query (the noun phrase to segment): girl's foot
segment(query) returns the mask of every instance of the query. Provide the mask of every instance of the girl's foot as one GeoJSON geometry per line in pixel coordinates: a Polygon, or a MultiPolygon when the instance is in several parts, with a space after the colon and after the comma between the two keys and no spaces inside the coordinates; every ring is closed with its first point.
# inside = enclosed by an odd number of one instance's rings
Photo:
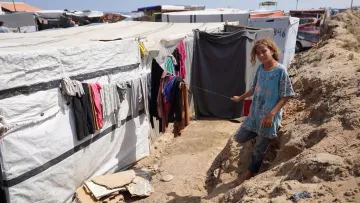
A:
{"type": "Polygon", "coordinates": [[[247,180],[249,180],[252,176],[253,178],[253,173],[249,172],[251,171],[246,171],[243,175],[235,180],[233,186],[236,187],[240,185],[247,180]]]}

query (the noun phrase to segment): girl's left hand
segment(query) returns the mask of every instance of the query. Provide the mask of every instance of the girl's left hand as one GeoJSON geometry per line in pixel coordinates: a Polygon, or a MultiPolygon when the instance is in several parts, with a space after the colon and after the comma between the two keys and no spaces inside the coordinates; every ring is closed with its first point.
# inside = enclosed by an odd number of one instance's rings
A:
{"type": "Polygon", "coordinates": [[[267,116],[263,118],[262,123],[262,128],[271,128],[273,124],[273,122],[274,116],[270,114],[267,115],[267,116]]]}

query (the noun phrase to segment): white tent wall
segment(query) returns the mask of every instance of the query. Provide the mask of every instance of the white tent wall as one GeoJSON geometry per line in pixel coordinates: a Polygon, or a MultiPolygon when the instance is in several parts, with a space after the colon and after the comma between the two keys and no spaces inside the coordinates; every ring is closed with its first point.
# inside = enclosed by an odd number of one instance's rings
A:
{"type": "MultiPolygon", "coordinates": [[[[136,115],[129,115],[129,91],[126,99],[123,103],[119,115],[125,123],[119,128],[114,128],[114,121],[106,119],[104,128],[96,134],[81,141],[77,141],[72,108],[59,92],[58,85],[51,88],[44,86],[44,90],[36,91],[30,88],[30,94],[10,94],[16,92],[16,88],[33,87],[40,83],[51,84],[53,80],[57,82],[64,76],[80,76],[86,74],[93,75],[93,79],[87,79],[83,82],[97,82],[105,84],[117,81],[123,81],[137,78],[149,72],[139,69],[139,52],[137,40],[126,40],[108,43],[99,42],[99,46],[81,46],[41,52],[4,53],[0,54],[2,71],[7,73],[2,75],[11,75],[1,88],[0,95],[0,111],[2,116],[11,129],[6,135],[2,137],[0,145],[2,174],[6,188],[8,202],[14,203],[41,202],[64,202],[71,199],[77,187],[90,177],[120,170],[149,155],[149,136],[150,128],[147,117],[143,111],[136,115]],[[11,62],[21,61],[17,64],[11,64],[11,62]],[[62,66],[55,66],[61,61],[62,66]]],[[[139,109],[145,109],[142,105],[139,109]]]]}
{"type": "MultiPolygon", "coordinates": [[[[16,32],[18,32],[18,28],[20,28],[20,32],[23,33],[37,32],[35,17],[33,12],[18,12],[20,13],[16,13],[4,15],[0,15],[0,21],[4,22],[6,27],[7,27],[16,32]]],[[[1,14],[1,10],[0,12],[1,14]]]]}
{"type": "Polygon", "coordinates": [[[259,18],[251,18],[249,21],[249,25],[253,27],[266,28],[274,28],[274,39],[277,45],[278,45],[282,52],[280,63],[284,64],[288,68],[294,58],[295,54],[296,39],[297,37],[299,22],[299,18],[289,17],[288,15],[283,17],[259,18]]]}
{"type": "Polygon", "coordinates": [[[162,14],[162,21],[164,22],[181,23],[199,23],[220,22],[237,22],[240,24],[238,25],[247,26],[248,24],[248,20],[250,17],[250,13],[248,12],[224,12],[216,10],[212,10],[208,11],[206,10],[204,11],[194,11],[184,12],[166,13],[162,14]]]}

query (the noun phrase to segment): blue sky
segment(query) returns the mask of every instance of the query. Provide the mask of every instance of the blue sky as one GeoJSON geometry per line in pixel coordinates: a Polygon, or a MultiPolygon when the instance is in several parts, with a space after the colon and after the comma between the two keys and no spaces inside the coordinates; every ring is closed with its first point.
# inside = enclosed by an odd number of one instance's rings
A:
{"type": "MultiPolygon", "coordinates": [[[[183,4],[184,5],[204,5],[208,8],[228,7],[246,9],[253,9],[258,8],[258,3],[266,0],[17,0],[22,1],[38,7],[42,9],[57,9],[82,10],[89,9],[93,10],[110,11],[123,11],[127,12],[135,10],[139,7],[162,4],[173,5],[183,4]]],[[[346,8],[350,6],[351,0],[299,0],[299,9],[304,8],[326,7],[341,8],[346,8]]],[[[277,0],[278,4],[278,9],[287,11],[296,8],[296,0],[277,0]]],[[[360,0],[354,0],[354,5],[360,5],[360,0]]]]}

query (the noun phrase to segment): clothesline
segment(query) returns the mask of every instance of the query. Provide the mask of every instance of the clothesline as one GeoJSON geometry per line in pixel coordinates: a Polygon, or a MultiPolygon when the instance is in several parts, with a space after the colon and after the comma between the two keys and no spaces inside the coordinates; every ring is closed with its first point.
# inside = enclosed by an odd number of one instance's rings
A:
{"type": "Polygon", "coordinates": [[[216,95],[229,99],[230,99],[232,98],[225,95],[218,93],[208,90],[202,88],[192,85],[185,83],[188,87],[193,87],[197,89],[202,90],[206,92],[211,93],[215,95],[216,95]]]}

